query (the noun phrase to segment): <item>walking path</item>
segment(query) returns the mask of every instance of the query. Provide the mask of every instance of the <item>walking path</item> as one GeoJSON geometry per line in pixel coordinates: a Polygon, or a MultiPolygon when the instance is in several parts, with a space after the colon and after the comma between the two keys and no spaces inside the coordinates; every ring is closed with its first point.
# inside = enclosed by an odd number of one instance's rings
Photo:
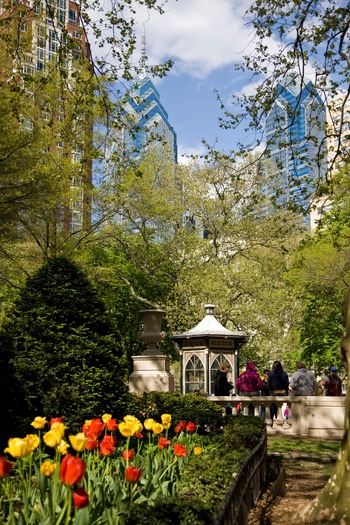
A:
{"type": "Polygon", "coordinates": [[[285,472],[285,476],[280,476],[280,482],[275,484],[269,488],[259,501],[256,506],[249,514],[248,525],[279,525],[286,523],[289,525],[293,525],[293,518],[294,514],[303,509],[313,500],[322,489],[326,483],[335,465],[336,458],[332,456],[326,456],[322,457],[310,454],[300,454],[295,452],[282,455],[285,472]],[[274,492],[278,492],[277,496],[274,492]]]}

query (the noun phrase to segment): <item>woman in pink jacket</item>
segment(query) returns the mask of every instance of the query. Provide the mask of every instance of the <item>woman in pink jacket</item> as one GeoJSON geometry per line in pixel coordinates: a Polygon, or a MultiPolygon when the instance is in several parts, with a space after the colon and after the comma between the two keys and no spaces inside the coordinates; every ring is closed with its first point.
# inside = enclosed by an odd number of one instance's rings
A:
{"type": "MultiPolygon", "coordinates": [[[[261,390],[264,386],[263,382],[260,376],[257,371],[256,367],[253,362],[249,361],[246,364],[246,368],[245,372],[241,373],[237,379],[236,383],[236,387],[238,391],[239,395],[246,396],[259,396],[261,390]]],[[[251,403],[248,408],[248,415],[254,415],[254,408],[251,403]]]]}

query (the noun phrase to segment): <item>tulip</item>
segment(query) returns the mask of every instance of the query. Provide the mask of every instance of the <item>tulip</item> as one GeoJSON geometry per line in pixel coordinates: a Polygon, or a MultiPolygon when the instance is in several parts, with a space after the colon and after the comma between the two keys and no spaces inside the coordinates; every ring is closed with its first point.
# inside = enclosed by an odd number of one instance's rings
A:
{"type": "Polygon", "coordinates": [[[4,451],[5,453],[9,453],[15,458],[21,458],[31,453],[29,442],[25,439],[19,438],[10,438],[8,441],[8,446],[4,451]]]}
{"type": "Polygon", "coordinates": [[[188,454],[184,446],[178,443],[177,442],[174,446],[174,454],[177,456],[188,456],[188,454]]]}
{"type": "Polygon", "coordinates": [[[39,437],[35,434],[29,434],[23,439],[26,441],[27,441],[30,452],[33,452],[39,445],[40,441],[39,437]]]}
{"type": "Polygon", "coordinates": [[[168,447],[171,443],[171,441],[166,439],[166,438],[162,436],[159,438],[158,445],[160,450],[162,450],[168,447]]]}
{"type": "Polygon", "coordinates": [[[110,455],[115,451],[115,447],[114,445],[116,444],[117,440],[114,436],[110,435],[105,435],[100,444],[100,454],[103,455],[110,455]]]}
{"type": "Polygon", "coordinates": [[[190,433],[191,433],[195,432],[197,427],[196,426],[193,422],[189,422],[186,427],[186,431],[190,433]]]}
{"type": "Polygon", "coordinates": [[[79,509],[86,507],[89,503],[89,497],[84,488],[82,487],[78,487],[80,488],[76,488],[73,492],[73,501],[75,506],[79,509]]]}
{"type": "Polygon", "coordinates": [[[39,416],[37,416],[31,424],[34,428],[38,430],[43,429],[45,425],[47,422],[45,416],[44,418],[39,416]]]}
{"type": "Polygon", "coordinates": [[[195,446],[193,450],[194,454],[195,455],[200,455],[204,452],[203,451],[202,447],[198,446],[196,446],[196,448],[195,446]]]}
{"type": "Polygon", "coordinates": [[[56,467],[56,464],[51,462],[50,460],[47,460],[40,466],[40,470],[42,474],[46,477],[51,477],[55,471],[56,467]]]}
{"type": "Polygon", "coordinates": [[[13,465],[12,463],[8,461],[2,456],[0,458],[0,478],[8,477],[12,469],[13,465]]]}
{"type": "Polygon", "coordinates": [[[52,428],[52,429],[45,434],[44,433],[43,439],[46,445],[52,448],[56,448],[61,443],[62,437],[60,430],[52,428]]]}
{"type": "Polygon", "coordinates": [[[118,428],[121,434],[125,437],[130,437],[134,435],[137,430],[137,426],[132,423],[121,422],[120,424],[119,422],[118,428]]]}
{"type": "Polygon", "coordinates": [[[91,436],[92,437],[96,439],[101,435],[105,427],[105,425],[102,420],[98,418],[91,419],[91,423],[89,427],[89,432],[91,436]]]}
{"type": "Polygon", "coordinates": [[[155,423],[154,419],[146,419],[144,422],[144,426],[146,430],[151,431],[153,427],[153,426],[155,423]]]}
{"type": "Polygon", "coordinates": [[[112,432],[117,430],[118,428],[118,424],[116,420],[116,419],[113,418],[106,422],[106,427],[108,431],[112,432]]]}
{"type": "Polygon", "coordinates": [[[86,445],[86,450],[92,451],[93,450],[97,449],[99,446],[99,441],[94,439],[88,438],[86,445]]]}
{"type": "MultiPolygon", "coordinates": [[[[65,427],[63,422],[60,421],[56,421],[51,424],[51,430],[56,432],[56,433],[60,435],[60,439],[62,439],[64,435],[66,427],[65,427]]],[[[57,419],[59,419],[58,417],[57,419]]]]}
{"type": "Polygon", "coordinates": [[[85,422],[82,428],[82,431],[87,435],[89,431],[92,420],[85,420],[85,422]]]}
{"type": "Polygon", "coordinates": [[[51,418],[50,422],[50,426],[51,428],[54,423],[64,423],[64,418],[62,417],[59,417],[55,418],[51,418]]]}
{"type": "Polygon", "coordinates": [[[175,428],[175,432],[178,433],[182,432],[181,431],[186,429],[186,421],[182,420],[181,420],[175,428]]]}
{"type": "Polygon", "coordinates": [[[106,424],[108,421],[112,419],[112,415],[110,414],[104,414],[102,417],[102,421],[106,424]]]}
{"type": "Polygon", "coordinates": [[[63,459],[61,463],[60,470],[60,478],[61,482],[67,485],[73,485],[80,482],[83,477],[85,472],[86,466],[82,459],[78,457],[67,454],[63,459]]]}
{"type": "Polygon", "coordinates": [[[156,435],[160,434],[163,430],[163,425],[159,423],[154,423],[153,427],[152,429],[154,434],[156,435]]]}
{"type": "Polygon", "coordinates": [[[161,417],[162,424],[164,429],[166,430],[170,428],[171,422],[171,415],[169,414],[162,414],[161,417]]]}
{"type": "Polygon", "coordinates": [[[141,469],[139,469],[131,465],[127,467],[125,471],[125,480],[131,483],[137,483],[141,476],[141,469]]]}
{"type": "Polygon", "coordinates": [[[62,439],[59,445],[58,445],[56,449],[59,453],[63,455],[67,454],[68,449],[70,446],[62,439]]]}
{"type": "Polygon", "coordinates": [[[134,416],[128,415],[124,417],[124,422],[130,425],[134,428],[134,433],[137,432],[141,432],[143,428],[143,427],[142,423],[134,416]]]}
{"type": "Polygon", "coordinates": [[[132,461],[134,457],[135,454],[133,450],[124,450],[121,455],[125,461],[132,461]]]}
{"type": "Polygon", "coordinates": [[[82,452],[85,450],[88,439],[83,432],[77,433],[79,434],[69,436],[69,440],[74,450],[78,452],[82,452]]]}

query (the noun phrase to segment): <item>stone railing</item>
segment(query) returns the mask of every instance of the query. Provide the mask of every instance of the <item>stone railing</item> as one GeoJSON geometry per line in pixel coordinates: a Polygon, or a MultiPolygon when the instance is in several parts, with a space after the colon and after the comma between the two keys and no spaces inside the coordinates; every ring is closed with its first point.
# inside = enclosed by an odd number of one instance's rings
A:
{"type": "Polygon", "coordinates": [[[223,410],[232,410],[233,415],[237,414],[237,407],[239,404],[244,415],[248,415],[248,408],[251,404],[251,411],[254,411],[254,415],[262,415],[262,404],[265,409],[265,416],[268,433],[282,433],[287,435],[311,437],[330,438],[341,439],[344,431],[345,403],[346,399],[345,396],[338,397],[316,396],[259,396],[255,397],[241,396],[230,396],[224,397],[208,396],[208,400],[216,403],[223,407],[223,410]],[[277,407],[277,418],[272,422],[270,418],[270,412],[269,407],[273,402],[277,407]],[[287,421],[282,413],[282,404],[284,407],[286,403],[290,411],[287,421]]]}

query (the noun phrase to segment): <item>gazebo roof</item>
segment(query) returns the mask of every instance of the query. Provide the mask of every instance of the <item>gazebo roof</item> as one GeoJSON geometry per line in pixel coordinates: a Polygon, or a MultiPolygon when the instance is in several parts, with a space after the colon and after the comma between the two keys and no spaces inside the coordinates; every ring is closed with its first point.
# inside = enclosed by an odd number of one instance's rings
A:
{"type": "Polygon", "coordinates": [[[206,315],[200,323],[185,333],[175,334],[171,337],[174,339],[181,339],[199,337],[207,336],[218,337],[222,337],[236,339],[247,338],[246,334],[242,332],[233,332],[221,325],[219,321],[215,318],[214,313],[215,306],[210,304],[205,305],[206,315]]]}

